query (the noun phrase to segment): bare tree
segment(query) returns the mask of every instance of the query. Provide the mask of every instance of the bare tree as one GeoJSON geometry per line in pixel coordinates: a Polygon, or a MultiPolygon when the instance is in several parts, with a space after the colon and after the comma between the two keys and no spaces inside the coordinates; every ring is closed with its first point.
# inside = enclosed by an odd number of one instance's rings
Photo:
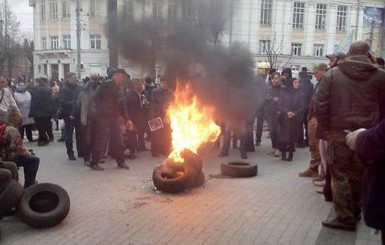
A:
{"type": "Polygon", "coordinates": [[[282,54],[282,51],[283,45],[281,40],[280,44],[277,40],[276,35],[273,36],[263,37],[262,36],[262,40],[264,40],[263,46],[261,48],[263,52],[266,56],[268,62],[270,66],[270,68],[274,68],[278,69],[280,67],[286,66],[290,61],[292,59],[292,55],[291,54],[286,57],[282,54]]]}
{"type": "Polygon", "coordinates": [[[19,55],[21,54],[15,51],[20,47],[20,44],[16,41],[20,40],[20,30],[19,32],[20,23],[17,19],[15,15],[10,9],[6,1],[3,5],[3,9],[1,9],[0,16],[0,51],[1,49],[0,56],[0,73],[4,73],[5,70],[3,65],[7,64],[8,68],[8,77],[10,77],[12,73],[13,66],[13,62],[18,54],[19,55]]]}
{"type": "Polygon", "coordinates": [[[24,38],[23,48],[24,50],[24,54],[26,58],[27,58],[30,63],[29,72],[30,76],[34,77],[33,76],[33,59],[34,43],[33,41],[26,38],[24,38]]]}

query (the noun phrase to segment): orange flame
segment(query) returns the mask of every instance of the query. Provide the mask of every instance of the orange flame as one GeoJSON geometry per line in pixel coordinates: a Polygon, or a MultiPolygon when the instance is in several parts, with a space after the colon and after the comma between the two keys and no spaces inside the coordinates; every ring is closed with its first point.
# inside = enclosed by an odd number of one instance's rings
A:
{"type": "Polygon", "coordinates": [[[220,136],[220,127],[214,123],[213,119],[214,115],[214,108],[209,106],[202,105],[192,91],[189,85],[183,86],[178,84],[172,100],[167,110],[167,114],[170,120],[170,124],[172,129],[172,144],[173,150],[168,157],[170,159],[175,162],[185,162],[181,156],[181,153],[184,149],[188,149],[195,153],[200,145],[207,142],[213,142],[220,136]]]}

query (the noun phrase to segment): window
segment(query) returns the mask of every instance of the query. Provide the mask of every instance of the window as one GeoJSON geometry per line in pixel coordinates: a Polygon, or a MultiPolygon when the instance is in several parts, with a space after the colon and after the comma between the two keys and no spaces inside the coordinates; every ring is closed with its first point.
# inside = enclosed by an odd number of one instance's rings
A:
{"type": "Polygon", "coordinates": [[[99,12],[98,0],[90,0],[90,16],[96,16],[100,13],[99,12]]]}
{"type": "Polygon", "coordinates": [[[41,42],[41,48],[44,50],[48,49],[47,48],[47,38],[46,37],[42,37],[41,42]]]}
{"type": "Polygon", "coordinates": [[[91,49],[101,49],[101,35],[90,35],[90,45],[91,49]]]}
{"type": "Polygon", "coordinates": [[[66,49],[71,49],[71,36],[69,35],[63,35],[63,48],[66,49]]]}
{"type": "Polygon", "coordinates": [[[49,6],[50,10],[49,15],[50,19],[57,19],[58,17],[58,10],[57,1],[55,0],[50,0],[49,2],[49,6]]]}
{"type": "Polygon", "coordinates": [[[177,18],[177,1],[175,0],[168,0],[168,19],[172,19],[173,20],[177,18]]]}
{"type": "Polygon", "coordinates": [[[325,28],[326,13],[326,9],[327,5],[325,4],[317,4],[316,11],[316,18],[315,29],[324,30],[325,28]]]}
{"type": "Polygon", "coordinates": [[[161,0],[153,0],[153,18],[161,18],[162,16],[162,4],[161,0]]]}
{"type": "Polygon", "coordinates": [[[323,57],[323,55],[324,45],[322,44],[314,44],[313,55],[313,56],[318,57],[323,57]]]}
{"type": "Polygon", "coordinates": [[[45,1],[42,1],[41,4],[41,20],[46,20],[46,8],[45,1]]]}
{"type": "Polygon", "coordinates": [[[292,27],[295,28],[303,28],[304,20],[304,13],[305,3],[303,2],[294,2],[293,19],[292,27]]]}
{"type": "Polygon", "coordinates": [[[123,3],[123,14],[130,19],[134,19],[134,0],[124,0],[123,3]]]}
{"type": "Polygon", "coordinates": [[[261,15],[260,24],[263,25],[271,25],[272,9],[272,0],[261,0],[261,15]]]}
{"type": "Polygon", "coordinates": [[[51,49],[58,49],[59,47],[59,41],[58,36],[52,36],[50,37],[51,45],[51,49]]]}
{"type": "Polygon", "coordinates": [[[269,52],[270,48],[270,44],[271,44],[270,40],[259,40],[259,53],[263,54],[267,54],[269,52]]]}
{"type": "Polygon", "coordinates": [[[62,3],[62,17],[65,18],[70,18],[70,0],[63,0],[62,3]]]}
{"type": "Polygon", "coordinates": [[[347,6],[338,6],[337,13],[337,25],[336,27],[337,31],[346,31],[347,12],[347,6]]]}
{"type": "Polygon", "coordinates": [[[296,56],[300,56],[301,54],[302,44],[300,43],[292,43],[291,46],[291,55],[296,56]]]}

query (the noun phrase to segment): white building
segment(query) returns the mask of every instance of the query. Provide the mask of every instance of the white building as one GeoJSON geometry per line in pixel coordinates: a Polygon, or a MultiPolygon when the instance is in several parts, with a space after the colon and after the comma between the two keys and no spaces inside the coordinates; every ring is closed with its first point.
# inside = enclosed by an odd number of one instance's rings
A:
{"type": "MultiPolygon", "coordinates": [[[[384,49],[385,33],[384,15],[385,1],[381,0],[369,0],[364,3],[359,0],[288,0],[233,0],[233,15],[231,27],[222,40],[229,43],[236,41],[240,42],[249,49],[257,61],[267,61],[266,50],[273,50],[281,55],[281,65],[288,63],[297,67],[308,66],[325,61],[325,55],[333,53],[336,47],[349,35],[356,40],[363,40],[372,44],[372,51],[379,57],[384,49]],[[375,23],[372,28],[370,23],[373,19],[375,23]],[[370,32],[374,33],[371,38],[370,32]]],[[[385,51],[382,55],[385,56],[385,51]]]]}
{"type": "MultiPolygon", "coordinates": [[[[224,46],[238,41],[249,49],[256,61],[266,61],[266,48],[274,49],[278,54],[281,66],[290,64],[298,67],[309,66],[324,61],[326,54],[333,53],[337,45],[349,34],[354,30],[357,36],[357,40],[366,40],[372,44],[372,50],[379,56],[385,37],[384,12],[385,4],[384,0],[366,0],[364,4],[359,0],[322,0],[222,0],[232,5],[232,14],[229,19],[220,41],[224,46]],[[376,25],[368,25],[366,17],[370,16],[364,10],[377,10],[381,17],[376,16],[376,25]]],[[[30,4],[34,9],[34,37],[35,41],[34,64],[35,78],[42,75],[62,77],[69,71],[76,71],[77,58],[76,31],[76,0],[30,0],[30,4]]],[[[92,71],[104,74],[109,64],[109,53],[107,40],[105,32],[105,24],[107,20],[107,0],[80,0],[81,42],[81,73],[83,78],[92,71]]],[[[180,0],[117,0],[118,12],[124,12],[136,18],[143,16],[157,15],[169,18],[183,17],[184,11],[180,0]]],[[[119,62],[120,66],[127,69],[135,78],[145,75],[140,69],[136,69],[120,57],[119,62]]]]}

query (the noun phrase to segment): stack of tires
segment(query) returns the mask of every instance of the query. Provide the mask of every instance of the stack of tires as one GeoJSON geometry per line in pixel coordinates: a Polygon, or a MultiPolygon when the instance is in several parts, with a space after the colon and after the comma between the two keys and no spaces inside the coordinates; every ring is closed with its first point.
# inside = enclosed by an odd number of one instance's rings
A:
{"type": "Polygon", "coordinates": [[[184,163],[175,163],[168,159],[165,163],[156,166],[153,172],[153,181],[156,188],[160,191],[170,193],[178,193],[182,192],[187,188],[194,188],[203,185],[205,180],[205,176],[202,170],[202,161],[198,155],[194,153],[189,150],[184,150],[181,155],[185,159],[184,163]]]}
{"type": "Polygon", "coordinates": [[[17,181],[12,179],[7,183],[2,186],[2,190],[0,194],[0,219],[9,214],[13,208],[17,206],[24,192],[23,186],[18,182],[17,181]]]}
{"type": "Polygon", "coordinates": [[[29,225],[36,228],[45,228],[54,226],[60,223],[68,214],[70,206],[70,199],[68,194],[62,187],[55,184],[45,183],[36,184],[24,190],[22,186],[16,180],[11,180],[0,194],[0,219],[11,212],[15,207],[17,216],[24,222],[29,225]]]}

